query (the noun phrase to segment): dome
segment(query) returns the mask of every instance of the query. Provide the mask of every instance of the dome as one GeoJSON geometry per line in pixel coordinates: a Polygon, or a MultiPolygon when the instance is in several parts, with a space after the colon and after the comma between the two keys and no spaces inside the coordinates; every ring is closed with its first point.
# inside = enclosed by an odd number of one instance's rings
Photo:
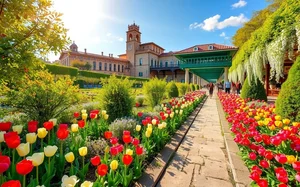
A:
{"type": "Polygon", "coordinates": [[[70,45],[70,50],[76,52],[78,51],[78,47],[75,43],[75,42],[74,40],[71,46],[70,45]]]}

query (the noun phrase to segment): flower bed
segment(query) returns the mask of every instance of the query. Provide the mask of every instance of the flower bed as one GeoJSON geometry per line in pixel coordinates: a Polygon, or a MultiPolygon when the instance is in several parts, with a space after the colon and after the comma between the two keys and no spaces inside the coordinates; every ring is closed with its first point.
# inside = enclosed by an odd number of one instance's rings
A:
{"type": "Polygon", "coordinates": [[[292,122],[288,119],[281,119],[281,117],[275,114],[275,105],[269,105],[262,101],[251,101],[248,99],[245,100],[236,95],[218,93],[219,97],[227,116],[226,118],[231,125],[231,130],[235,136],[234,140],[239,146],[241,155],[246,165],[250,171],[250,177],[253,181],[253,185],[262,187],[273,186],[278,186],[282,187],[289,186],[300,186],[300,161],[298,161],[298,153],[300,150],[299,122],[292,122]]]}
{"type": "MultiPolygon", "coordinates": [[[[39,186],[80,186],[84,187],[91,186],[129,186],[132,181],[140,177],[145,163],[153,158],[164,146],[170,139],[172,135],[181,124],[202,100],[205,96],[204,92],[197,91],[187,94],[181,98],[175,98],[166,103],[162,104],[160,114],[155,116],[140,112],[135,117],[139,124],[135,126],[133,131],[124,130],[119,139],[115,136],[113,132],[108,131],[109,125],[107,122],[109,115],[103,110],[92,110],[89,115],[84,111],[74,113],[74,124],[63,124],[57,125],[55,119],[44,123],[40,128],[37,121],[31,121],[25,126],[18,125],[12,126],[11,122],[0,122],[0,181],[1,187],[14,186],[34,187],[39,186]],[[105,138],[108,145],[103,151],[104,155],[92,155],[88,152],[87,143],[88,139],[96,139],[100,136],[105,138]],[[93,182],[86,180],[87,173],[95,175],[93,182]]],[[[89,176],[89,179],[94,178],[89,176]]]]}

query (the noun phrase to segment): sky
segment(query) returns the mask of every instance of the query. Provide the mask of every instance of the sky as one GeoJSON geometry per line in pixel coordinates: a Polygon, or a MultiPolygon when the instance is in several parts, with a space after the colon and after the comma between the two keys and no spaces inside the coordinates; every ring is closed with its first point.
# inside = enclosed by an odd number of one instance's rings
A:
{"type": "MultiPolygon", "coordinates": [[[[63,13],[62,19],[68,31],[68,35],[71,41],[75,41],[79,51],[84,51],[85,47],[89,53],[99,54],[103,51],[105,56],[111,53],[115,56],[126,53],[126,33],[129,24],[135,23],[140,26],[141,38],[141,43],[153,42],[164,48],[165,52],[182,50],[189,47],[200,44],[218,43],[219,44],[232,45],[231,38],[240,27],[251,18],[254,12],[264,8],[269,4],[264,0],[84,0],[54,0],[53,8],[58,12],[63,13]]],[[[58,60],[59,55],[50,54],[48,57],[50,61],[58,60]]]]}

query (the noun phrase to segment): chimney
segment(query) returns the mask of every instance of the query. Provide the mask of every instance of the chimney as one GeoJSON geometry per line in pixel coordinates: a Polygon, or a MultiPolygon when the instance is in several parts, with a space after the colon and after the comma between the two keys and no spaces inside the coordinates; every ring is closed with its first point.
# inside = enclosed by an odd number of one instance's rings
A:
{"type": "Polygon", "coordinates": [[[113,57],[113,54],[111,54],[111,57],[113,57]]]}
{"type": "Polygon", "coordinates": [[[85,48],[84,50],[86,55],[86,51],[87,49],[85,48]]]}

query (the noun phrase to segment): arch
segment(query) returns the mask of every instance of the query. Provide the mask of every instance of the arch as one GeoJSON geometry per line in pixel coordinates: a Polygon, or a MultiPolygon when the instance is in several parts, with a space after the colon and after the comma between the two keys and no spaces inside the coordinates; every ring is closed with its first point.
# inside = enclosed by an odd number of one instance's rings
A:
{"type": "Polygon", "coordinates": [[[165,67],[168,67],[168,61],[165,62],[165,67]]]}
{"type": "Polygon", "coordinates": [[[96,70],[96,62],[94,60],[93,65],[93,70],[96,70]]]}
{"type": "Polygon", "coordinates": [[[135,40],[139,42],[140,37],[138,36],[140,35],[136,35],[135,39],[137,39],[135,40]]]}
{"type": "Polygon", "coordinates": [[[101,72],[102,68],[102,62],[99,62],[99,69],[101,72]]]}
{"type": "Polygon", "coordinates": [[[129,34],[129,41],[132,41],[132,37],[133,38],[132,34],[129,34]]]}
{"type": "Polygon", "coordinates": [[[139,60],[139,65],[141,66],[143,62],[143,59],[141,57],[139,60]]]}

